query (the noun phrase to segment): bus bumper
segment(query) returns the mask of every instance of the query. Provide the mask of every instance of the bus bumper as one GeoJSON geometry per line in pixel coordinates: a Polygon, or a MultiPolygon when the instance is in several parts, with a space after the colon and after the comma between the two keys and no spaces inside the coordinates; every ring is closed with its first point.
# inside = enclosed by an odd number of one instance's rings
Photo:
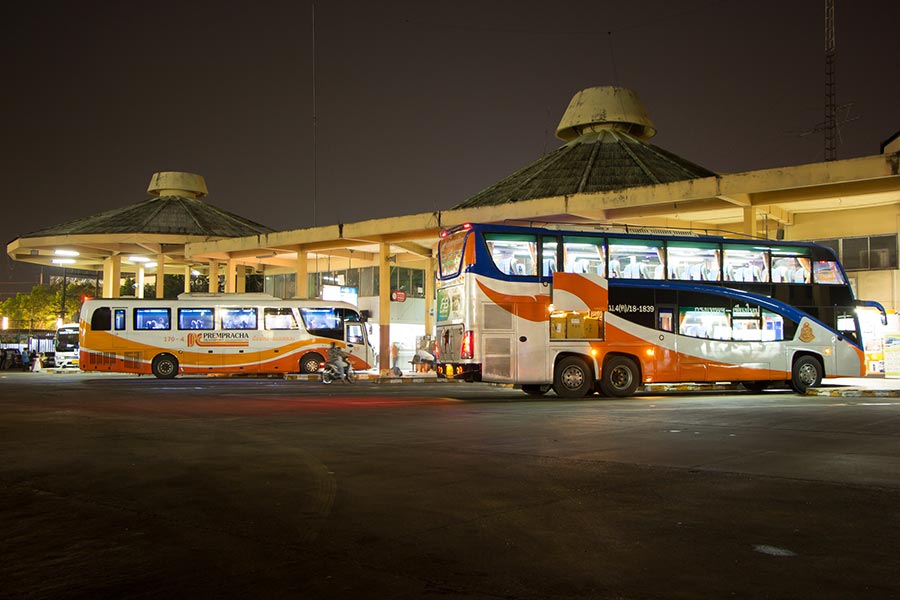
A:
{"type": "Polygon", "coordinates": [[[481,381],[481,364],[455,363],[440,363],[435,367],[438,375],[453,379],[459,379],[471,382],[481,381]]]}

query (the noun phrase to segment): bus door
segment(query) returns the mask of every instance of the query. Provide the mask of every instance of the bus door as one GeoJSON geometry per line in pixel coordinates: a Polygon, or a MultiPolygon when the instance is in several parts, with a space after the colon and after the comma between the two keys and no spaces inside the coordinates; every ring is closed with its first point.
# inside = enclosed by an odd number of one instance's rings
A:
{"type": "Polygon", "coordinates": [[[519,304],[515,305],[519,318],[515,318],[516,328],[513,344],[516,351],[511,353],[510,359],[515,370],[517,383],[546,383],[549,379],[550,352],[546,341],[548,333],[548,322],[544,320],[536,322],[521,313],[525,310],[534,313],[534,306],[532,302],[527,305],[519,304]]]}
{"type": "Polygon", "coordinates": [[[344,321],[344,340],[347,344],[347,351],[370,366],[374,364],[374,350],[369,344],[364,323],[360,322],[354,322],[344,321]]]}

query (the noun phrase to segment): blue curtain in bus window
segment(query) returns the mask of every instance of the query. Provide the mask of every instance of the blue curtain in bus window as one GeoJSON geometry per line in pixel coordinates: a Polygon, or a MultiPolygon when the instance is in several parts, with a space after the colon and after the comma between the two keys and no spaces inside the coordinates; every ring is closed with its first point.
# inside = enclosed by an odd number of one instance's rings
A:
{"type": "Polygon", "coordinates": [[[210,308],[180,308],[178,311],[178,328],[186,330],[210,330],[214,329],[214,309],[210,308]]]}
{"type": "Polygon", "coordinates": [[[257,329],[257,308],[221,308],[222,329],[229,330],[238,330],[257,329]]]}
{"type": "Polygon", "coordinates": [[[136,308],[134,311],[134,330],[166,330],[170,329],[170,309],[166,308],[136,308]]]}

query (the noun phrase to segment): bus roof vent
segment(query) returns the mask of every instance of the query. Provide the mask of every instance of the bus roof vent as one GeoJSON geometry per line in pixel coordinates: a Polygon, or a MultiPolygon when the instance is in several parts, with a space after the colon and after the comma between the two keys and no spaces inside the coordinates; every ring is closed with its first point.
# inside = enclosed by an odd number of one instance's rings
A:
{"type": "Polygon", "coordinates": [[[579,91],[572,99],[557,128],[556,136],[565,141],[571,141],[586,133],[609,129],[622,130],[644,141],[656,135],[655,127],[636,92],[627,88],[614,86],[596,86],[579,91]]]}

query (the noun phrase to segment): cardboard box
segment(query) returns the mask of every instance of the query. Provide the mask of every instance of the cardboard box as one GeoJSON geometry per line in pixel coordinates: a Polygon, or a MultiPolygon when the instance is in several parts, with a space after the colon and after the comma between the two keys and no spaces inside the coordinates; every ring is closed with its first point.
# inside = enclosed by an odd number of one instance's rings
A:
{"type": "Polygon", "coordinates": [[[570,339],[573,338],[585,338],[585,332],[584,323],[585,313],[572,312],[567,314],[566,327],[566,337],[570,339]]]}
{"type": "Polygon", "coordinates": [[[555,313],[550,315],[550,324],[551,330],[550,335],[551,339],[562,339],[566,337],[566,315],[563,313],[555,313]]]}
{"type": "Polygon", "coordinates": [[[584,320],[584,338],[596,339],[600,337],[600,320],[595,317],[586,317],[584,320]]]}

